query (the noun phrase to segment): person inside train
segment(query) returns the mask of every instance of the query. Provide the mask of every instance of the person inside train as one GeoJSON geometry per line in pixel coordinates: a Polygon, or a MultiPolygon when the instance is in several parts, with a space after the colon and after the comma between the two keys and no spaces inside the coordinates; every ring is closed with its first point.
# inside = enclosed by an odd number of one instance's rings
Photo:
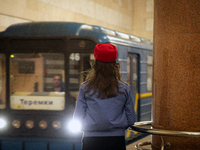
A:
{"type": "Polygon", "coordinates": [[[53,79],[53,87],[51,91],[60,92],[64,92],[64,89],[62,80],[62,76],[60,75],[55,75],[53,79]]]}
{"type": "Polygon", "coordinates": [[[95,60],[92,66],[92,70],[87,74],[86,81],[81,85],[74,113],[74,120],[78,120],[82,125],[81,131],[83,132],[82,145],[82,150],[126,150],[125,139],[125,129],[133,125],[135,121],[135,115],[134,106],[129,85],[122,81],[120,76],[119,65],[116,61],[117,57],[117,49],[114,45],[110,44],[97,44],[94,49],[94,54],[95,60]]]}
{"type": "MultiPolygon", "coordinates": [[[[55,75],[53,79],[53,89],[52,87],[51,91],[58,92],[65,92],[63,85],[64,85],[62,81],[62,76],[60,75],[55,75]]],[[[68,103],[70,111],[73,112],[75,107],[76,99],[76,98],[69,93],[69,96],[68,103]]]]}

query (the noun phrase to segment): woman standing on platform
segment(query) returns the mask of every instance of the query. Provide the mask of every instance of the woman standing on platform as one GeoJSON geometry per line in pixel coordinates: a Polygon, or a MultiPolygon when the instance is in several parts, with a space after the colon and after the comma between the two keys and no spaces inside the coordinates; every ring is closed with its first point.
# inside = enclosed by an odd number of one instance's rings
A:
{"type": "Polygon", "coordinates": [[[82,150],[126,150],[125,139],[125,129],[134,124],[135,119],[135,115],[133,102],[130,89],[128,85],[122,81],[120,76],[119,65],[116,61],[117,57],[117,49],[114,45],[110,44],[96,44],[94,51],[94,57],[96,58],[92,67],[92,69],[87,76],[86,81],[81,85],[74,114],[74,119],[81,121],[82,125],[82,131],[84,132],[82,142],[82,150]]]}

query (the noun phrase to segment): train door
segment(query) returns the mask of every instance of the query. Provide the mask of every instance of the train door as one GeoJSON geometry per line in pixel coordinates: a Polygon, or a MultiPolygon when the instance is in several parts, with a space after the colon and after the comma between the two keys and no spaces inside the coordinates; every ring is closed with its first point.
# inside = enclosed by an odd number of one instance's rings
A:
{"type": "Polygon", "coordinates": [[[132,92],[132,96],[134,100],[135,109],[136,115],[137,116],[136,121],[138,121],[138,106],[139,90],[138,79],[139,75],[138,68],[138,59],[139,61],[138,55],[137,55],[133,53],[129,53],[127,59],[127,81],[130,86],[131,92],[132,92]]]}

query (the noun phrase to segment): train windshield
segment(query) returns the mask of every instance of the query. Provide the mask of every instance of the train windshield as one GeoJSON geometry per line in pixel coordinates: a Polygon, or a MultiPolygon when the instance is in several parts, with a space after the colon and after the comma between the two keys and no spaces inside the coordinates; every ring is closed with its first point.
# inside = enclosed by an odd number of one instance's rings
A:
{"type": "Polygon", "coordinates": [[[65,89],[64,82],[65,70],[64,54],[58,53],[14,53],[10,55],[10,105],[11,109],[20,110],[63,110],[65,107],[65,93],[64,87],[65,89]]]}
{"type": "Polygon", "coordinates": [[[84,81],[86,80],[86,76],[87,72],[91,69],[91,63],[93,63],[94,59],[94,54],[88,53],[71,53],[69,57],[69,86],[68,86],[69,88],[71,100],[70,103],[71,101],[70,109],[73,111],[75,107],[75,103],[77,99],[79,90],[79,88],[84,81]]]}

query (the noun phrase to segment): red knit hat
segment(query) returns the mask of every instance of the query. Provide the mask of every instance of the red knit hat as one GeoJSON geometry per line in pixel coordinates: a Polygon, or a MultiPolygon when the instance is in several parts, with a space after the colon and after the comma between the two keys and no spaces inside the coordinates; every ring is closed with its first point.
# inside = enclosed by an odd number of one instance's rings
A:
{"type": "Polygon", "coordinates": [[[116,46],[115,46],[111,44],[107,44],[103,43],[104,44],[97,44],[94,49],[94,57],[98,60],[104,62],[112,62],[116,60],[117,58],[117,50],[116,46]]]}

